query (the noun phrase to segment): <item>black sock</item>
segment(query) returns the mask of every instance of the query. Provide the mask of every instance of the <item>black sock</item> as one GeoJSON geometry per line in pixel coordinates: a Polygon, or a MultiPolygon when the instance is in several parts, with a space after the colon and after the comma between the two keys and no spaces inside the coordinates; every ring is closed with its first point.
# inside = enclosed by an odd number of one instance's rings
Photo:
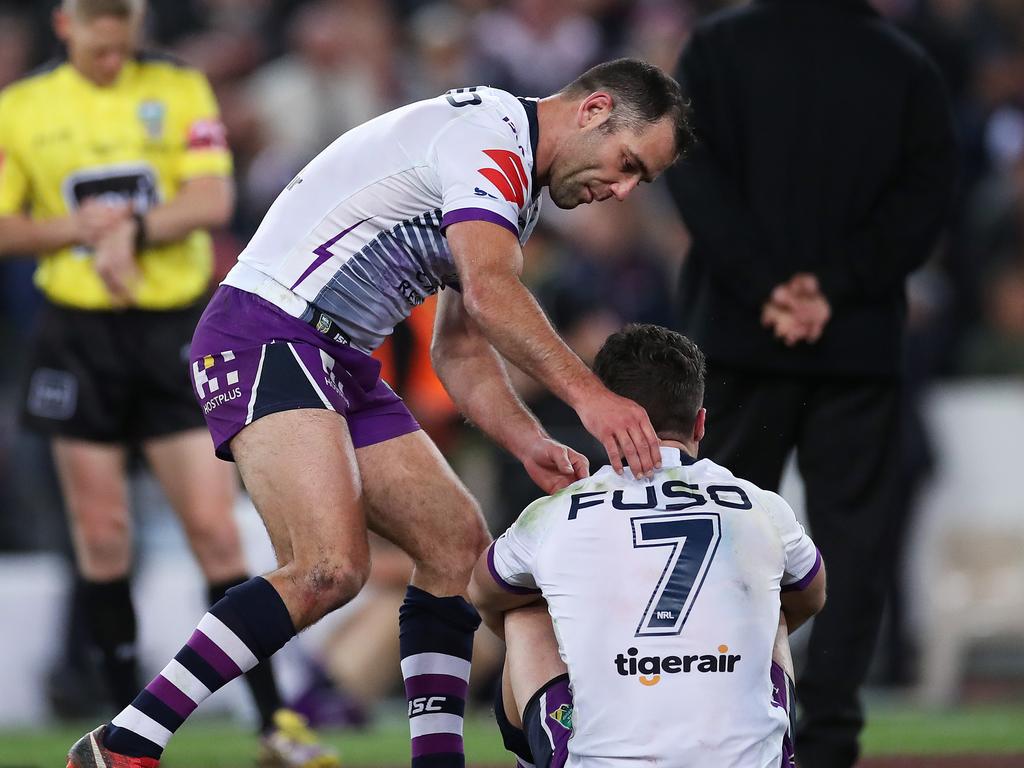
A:
{"type": "Polygon", "coordinates": [[[412,768],[465,768],[462,726],[470,670],[473,636],[481,620],[477,612],[462,596],[436,597],[410,584],[399,617],[401,665],[407,697],[412,749],[412,768]]]}
{"type": "Polygon", "coordinates": [[[92,644],[100,655],[100,665],[111,699],[118,709],[125,707],[135,698],[141,687],[138,680],[136,636],[136,618],[132,602],[128,576],[108,582],[98,582],[81,579],[80,589],[92,644]]]}
{"type": "MultiPolygon", "coordinates": [[[[250,689],[259,715],[261,732],[266,732],[273,727],[272,717],[274,712],[283,706],[280,694],[274,676],[271,660],[267,658],[245,674],[246,683],[250,689]]],[[[209,605],[212,606],[221,600],[229,588],[248,582],[249,576],[241,576],[224,582],[208,584],[207,594],[209,605]]]]}

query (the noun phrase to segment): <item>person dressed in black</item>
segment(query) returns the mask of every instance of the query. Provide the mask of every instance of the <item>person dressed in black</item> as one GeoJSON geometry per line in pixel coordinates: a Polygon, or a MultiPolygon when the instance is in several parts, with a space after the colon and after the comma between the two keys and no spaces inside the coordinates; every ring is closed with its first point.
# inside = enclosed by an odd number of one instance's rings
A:
{"type": "Polygon", "coordinates": [[[858,696],[875,643],[900,515],[900,372],[905,277],[926,260],[945,219],[955,179],[955,142],[947,97],[938,71],[920,48],[880,18],[865,0],[756,0],[751,4],[702,19],[683,53],[677,75],[692,103],[699,142],[687,163],[668,174],[672,195],[693,238],[681,275],[680,328],[705,350],[709,366],[706,406],[714,428],[703,445],[705,455],[765,488],[777,489],[787,454],[796,447],[813,535],[830,566],[829,603],[812,628],[806,665],[796,691],[804,713],[797,732],[797,756],[802,768],[845,768],[856,763],[863,714],[858,696]]]}

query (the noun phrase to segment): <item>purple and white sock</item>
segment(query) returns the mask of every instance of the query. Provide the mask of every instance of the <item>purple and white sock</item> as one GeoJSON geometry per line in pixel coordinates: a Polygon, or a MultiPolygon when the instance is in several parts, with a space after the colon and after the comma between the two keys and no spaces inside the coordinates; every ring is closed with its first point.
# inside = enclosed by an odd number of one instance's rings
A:
{"type": "Polygon", "coordinates": [[[200,703],[225,684],[268,658],[296,634],[284,602],[270,583],[260,576],[230,589],[204,616],[186,644],[162,671],[128,706],[111,721],[104,738],[105,746],[114,752],[131,756],[159,758],[170,738],[200,703]]]}
{"type": "Polygon", "coordinates": [[[410,585],[399,614],[401,664],[407,697],[411,740],[412,768],[464,768],[463,721],[471,664],[473,636],[480,623],[480,616],[469,603],[460,596],[439,598],[410,585]]]}

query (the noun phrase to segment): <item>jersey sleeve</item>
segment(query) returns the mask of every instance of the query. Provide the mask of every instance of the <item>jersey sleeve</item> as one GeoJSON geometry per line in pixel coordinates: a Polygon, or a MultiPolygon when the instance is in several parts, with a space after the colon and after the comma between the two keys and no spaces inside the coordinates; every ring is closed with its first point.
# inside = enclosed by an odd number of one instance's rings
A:
{"type": "Polygon", "coordinates": [[[192,70],[185,72],[180,95],[184,119],[183,123],[184,143],[177,176],[182,180],[204,176],[229,176],[232,171],[232,159],[228,147],[225,128],[220,118],[218,107],[210,85],[202,73],[192,70]]]}
{"type": "Polygon", "coordinates": [[[790,505],[778,494],[762,491],[762,496],[773,524],[779,535],[785,554],[785,563],[783,576],[781,582],[783,592],[805,589],[810,583],[821,568],[822,560],[820,553],[797,519],[790,505]]]}
{"type": "Polygon", "coordinates": [[[477,119],[463,118],[454,121],[444,129],[435,144],[436,171],[441,184],[442,202],[442,233],[451,224],[471,220],[489,221],[510,230],[518,239],[520,235],[519,219],[529,197],[530,177],[511,135],[482,125],[477,119]]]}
{"type": "Polygon", "coordinates": [[[9,94],[0,94],[0,216],[13,215],[22,212],[27,201],[29,186],[29,179],[19,160],[13,133],[16,117],[9,94]]]}
{"type": "Polygon", "coordinates": [[[546,496],[527,507],[517,520],[508,530],[492,543],[487,553],[488,568],[495,582],[504,589],[515,594],[529,594],[540,593],[536,583],[535,566],[537,552],[543,540],[543,532],[546,528],[541,523],[540,517],[550,503],[550,499],[546,496]]]}

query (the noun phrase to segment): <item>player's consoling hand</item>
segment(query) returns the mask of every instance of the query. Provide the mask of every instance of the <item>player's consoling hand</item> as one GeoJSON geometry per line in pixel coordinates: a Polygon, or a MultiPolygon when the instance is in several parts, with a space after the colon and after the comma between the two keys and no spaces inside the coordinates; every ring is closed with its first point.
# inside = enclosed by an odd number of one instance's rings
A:
{"type": "Polygon", "coordinates": [[[96,242],[94,250],[94,267],[110,293],[115,305],[119,307],[129,306],[135,303],[137,288],[141,280],[141,272],[135,257],[136,224],[134,220],[129,218],[117,224],[96,242]]]}
{"type": "Polygon", "coordinates": [[[553,493],[589,475],[589,462],[585,456],[567,446],[545,437],[532,441],[526,448],[524,453],[519,457],[532,480],[547,494],[553,493]]]}
{"type": "Polygon", "coordinates": [[[616,472],[621,473],[624,460],[637,477],[641,476],[650,477],[662,464],[658,437],[644,408],[632,400],[620,396],[602,387],[586,398],[576,410],[585,428],[601,442],[608,454],[609,460],[616,472]]]}

